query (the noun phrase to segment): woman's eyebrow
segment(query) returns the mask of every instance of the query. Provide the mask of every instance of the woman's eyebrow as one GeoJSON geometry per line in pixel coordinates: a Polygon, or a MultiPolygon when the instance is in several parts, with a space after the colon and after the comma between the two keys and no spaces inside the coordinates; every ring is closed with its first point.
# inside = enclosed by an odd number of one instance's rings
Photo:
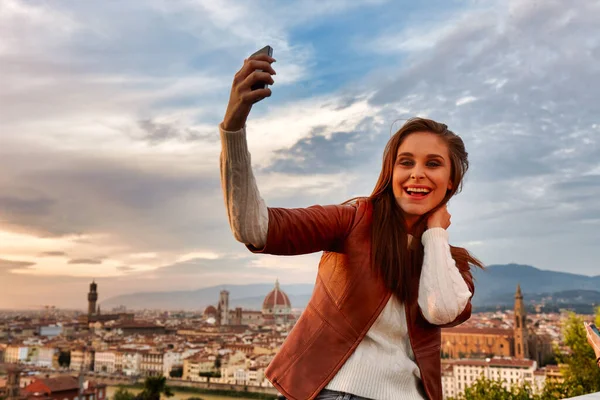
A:
{"type": "MultiPolygon", "coordinates": [[[[405,152],[397,154],[397,157],[414,157],[414,155],[412,153],[408,152],[405,152]]],[[[444,157],[442,155],[433,153],[431,154],[429,154],[425,157],[430,158],[439,158],[444,159],[444,157]]]]}

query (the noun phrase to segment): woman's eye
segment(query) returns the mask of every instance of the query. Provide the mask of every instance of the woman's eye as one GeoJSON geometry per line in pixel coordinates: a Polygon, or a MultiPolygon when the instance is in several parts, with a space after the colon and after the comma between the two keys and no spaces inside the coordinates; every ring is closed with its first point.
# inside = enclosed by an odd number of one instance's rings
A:
{"type": "Polygon", "coordinates": [[[430,167],[439,167],[441,164],[439,162],[433,161],[431,161],[427,163],[427,166],[430,167]]]}
{"type": "Polygon", "coordinates": [[[409,166],[413,165],[413,162],[410,160],[401,160],[399,163],[400,165],[405,166],[409,166]]]}

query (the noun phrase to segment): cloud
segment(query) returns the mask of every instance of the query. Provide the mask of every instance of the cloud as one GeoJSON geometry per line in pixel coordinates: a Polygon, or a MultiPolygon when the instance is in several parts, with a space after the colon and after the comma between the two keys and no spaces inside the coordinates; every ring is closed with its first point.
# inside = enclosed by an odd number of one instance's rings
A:
{"type": "Polygon", "coordinates": [[[96,259],[72,259],[68,261],[68,264],[74,264],[78,265],[80,264],[95,265],[102,264],[102,260],[96,259]]]}
{"type": "Polygon", "coordinates": [[[32,262],[22,261],[17,261],[2,259],[0,259],[0,269],[6,270],[15,269],[25,269],[35,265],[36,264],[32,262]]]}
{"type": "Polygon", "coordinates": [[[362,167],[368,161],[380,157],[379,152],[382,145],[380,137],[374,138],[369,129],[373,128],[374,118],[366,117],[356,125],[356,130],[348,132],[323,133],[327,127],[323,126],[315,126],[309,134],[299,140],[289,148],[274,150],[275,160],[263,171],[268,172],[278,172],[300,174],[316,174],[339,173],[362,167]]]}
{"type": "Polygon", "coordinates": [[[204,142],[209,141],[215,142],[218,140],[218,136],[214,134],[214,130],[208,133],[204,133],[198,130],[187,128],[182,128],[172,123],[165,123],[155,122],[151,120],[139,120],[139,126],[143,133],[140,139],[148,142],[149,144],[154,145],[162,143],[167,141],[174,140],[187,142],[192,141],[200,141],[204,142]]]}
{"type": "Polygon", "coordinates": [[[532,2],[522,0],[436,4],[436,11],[417,3],[398,9],[383,1],[310,1],[294,5],[260,0],[255,3],[153,0],[123,4],[100,4],[72,1],[29,3],[7,0],[0,7],[0,61],[2,65],[0,157],[9,168],[0,169],[0,253],[3,259],[25,264],[2,267],[0,305],[31,304],[32,300],[14,288],[26,287],[39,298],[56,299],[57,304],[85,304],[86,287],[93,276],[102,282],[102,297],[130,291],[133,287],[151,290],[190,289],[235,280],[240,283],[272,281],[283,269],[291,282],[312,282],[319,256],[284,258],[251,255],[232,237],[224,209],[218,170],[220,145],[216,127],[225,110],[232,77],[246,55],[268,43],[275,47],[277,76],[272,98],[254,106],[247,125],[249,146],[260,192],[270,206],[298,206],[338,202],[371,192],[378,175],[384,145],[402,120],[419,114],[441,120],[464,139],[472,161],[464,192],[451,202],[451,241],[473,245],[477,256],[490,263],[517,262],[550,269],[595,270],[599,253],[593,240],[600,216],[597,205],[600,144],[598,114],[600,39],[596,28],[600,2],[592,1],[572,6],[560,1],[532,2]],[[101,262],[82,269],[68,260],[100,261],[96,255],[103,255],[101,262]],[[269,24],[255,23],[268,14],[269,24]]]}
{"type": "Polygon", "coordinates": [[[47,251],[39,254],[40,257],[67,257],[67,253],[60,251],[47,251]]]}

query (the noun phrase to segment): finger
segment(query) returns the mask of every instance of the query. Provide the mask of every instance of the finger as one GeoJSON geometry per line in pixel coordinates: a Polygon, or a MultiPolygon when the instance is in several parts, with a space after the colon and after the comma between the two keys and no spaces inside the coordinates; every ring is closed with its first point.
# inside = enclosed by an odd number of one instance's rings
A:
{"type": "Polygon", "coordinates": [[[241,96],[243,102],[253,104],[267,97],[270,97],[272,93],[270,89],[266,88],[268,89],[259,89],[252,91],[246,92],[241,96]]]}
{"type": "Polygon", "coordinates": [[[251,73],[255,70],[260,70],[271,73],[271,74],[275,75],[276,73],[274,69],[272,67],[270,62],[262,60],[247,60],[244,65],[243,68],[246,72],[251,73]]]}
{"type": "Polygon", "coordinates": [[[268,72],[255,71],[251,74],[240,84],[239,89],[240,91],[244,91],[250,89],[255,83],[263,82],[273,86],[274,82],[272,77],[268,72]]]}
{"type": "Polygon", "coordinates": [[[276,62],[276,60],[272,57],[267,54],[263,53],[259,53],[261,54],[254,55],[249,57],[247,60],[257,60],[269,62],[269,63],[276,62]]]}
{"type": "Polygon", "coordinates": [[[257,70],[262,70],[266,72],[271,74],[276,75],[275,71],[268,62],[260,61],[251,61],[245,60],[245,62],[241,69],[234,75],[233,85],[236,86],[243,82],[247,77],[257,70]]]}

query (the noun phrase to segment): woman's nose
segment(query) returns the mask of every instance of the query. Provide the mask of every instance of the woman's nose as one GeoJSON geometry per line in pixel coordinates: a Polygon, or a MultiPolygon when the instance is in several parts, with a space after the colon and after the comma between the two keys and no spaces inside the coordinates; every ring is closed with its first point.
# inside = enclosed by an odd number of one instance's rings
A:
{"type": "Polygon", "coordinates": [[[411,178],[414,179],[420,179],[424,177],[424,170],[421,168],[416,166],[411,172],[411,178]]]}

